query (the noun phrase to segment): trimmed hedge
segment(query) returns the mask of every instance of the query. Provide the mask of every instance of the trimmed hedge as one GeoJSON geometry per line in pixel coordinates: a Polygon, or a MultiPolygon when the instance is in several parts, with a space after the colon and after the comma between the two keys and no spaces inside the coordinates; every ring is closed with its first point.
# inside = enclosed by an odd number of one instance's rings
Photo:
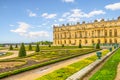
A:
{"type": "Polygon", "coordinates": [[[23,72],[37,68],[51,64],[62,61],[72,58],[83,55],[88,54],[92,52],[94,52],[99,50],[101,49],[98,49],[94,50],[87,52],[83,54],[79,54],[66,57],[54,60],[52,60],[39,64],[37,64],[23,68],[11,71],[2,73],[0,73],[0,79],[8,76],[17,74],[23,72]]]}

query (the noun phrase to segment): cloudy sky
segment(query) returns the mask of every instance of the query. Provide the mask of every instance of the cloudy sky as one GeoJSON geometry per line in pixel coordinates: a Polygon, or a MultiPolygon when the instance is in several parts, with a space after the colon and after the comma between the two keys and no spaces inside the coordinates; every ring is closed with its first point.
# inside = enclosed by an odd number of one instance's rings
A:
{"type": "Polygon", "coordinates": [[[0,43],[12,42],[29,42],[40,41],[45,40],[52,41],[53,24],[54,25],[58,25],[65,24],[69,23],[74,24],[77,22],[79,22],[81,23],[82,21],[91,22],[95,20],[95,19],[99,20],[103,18],[106,20],[111,19],[116,19],[119,15],[120,17],[120,0],[0,0],[0,34],[1,38],[0,39],[0,43]]]}

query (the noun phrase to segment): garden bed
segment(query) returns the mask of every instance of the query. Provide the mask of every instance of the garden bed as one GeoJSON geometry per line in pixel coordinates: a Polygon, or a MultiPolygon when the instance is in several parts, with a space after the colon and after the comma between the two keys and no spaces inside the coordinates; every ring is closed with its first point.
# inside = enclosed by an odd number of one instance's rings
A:
{"type": "MultiPolygon", "coordinates": [[[[66,67],[60,69],[48,74],[37,79],[35,80],[54,80],[55,79],[60,80],[64,80],[71,75],[76,72],[80,70],[93,62],[97,59],[96,55],[89,57],[82,60],[78,62],[72,64],[66,67]]],[[[107,50],[103,51],[103,56],[107,54],[107,53],[110,51],[107,50]]]]}

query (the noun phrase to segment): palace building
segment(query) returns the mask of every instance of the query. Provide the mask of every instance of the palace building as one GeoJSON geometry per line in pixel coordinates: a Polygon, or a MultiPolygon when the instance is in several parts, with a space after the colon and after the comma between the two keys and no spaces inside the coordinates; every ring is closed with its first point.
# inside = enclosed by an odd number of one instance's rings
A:
{"type": "Polygon", "coordinates": [[[61,45],[63,44],[68,46],[71,45],[80,45],[78,44],[86,45],[90,45],[98,43],[102,44],[106,44],[107,42],[107,44],[120,43],[120,17],[119,17],[115,20],[110,20],[106,21],[103,19],[100,21],[95,20],[93,23],[88,23],[82,22],[82,23],[81,25],[78,21],[77,24],[73,25],[68,24],[64,25],[64,24],[61,26],[54,26],[53,29],[53,45],[61,45]]]}

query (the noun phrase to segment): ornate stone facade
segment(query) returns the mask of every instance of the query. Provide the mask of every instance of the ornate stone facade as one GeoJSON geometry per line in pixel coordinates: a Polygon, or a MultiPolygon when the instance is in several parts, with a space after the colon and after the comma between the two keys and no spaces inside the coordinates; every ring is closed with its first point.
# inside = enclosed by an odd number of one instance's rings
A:
{"type": "Polygon", "coordinates": [[[120,43],[120,18],[119,16],[117,20],[114,20],[104,21],[104,19],[103,19],[100,21],[95,20],[93,23],[87,23],[83,22],[81,25],[79,22],[75,25],[68,25],[70,24],[64,25],[64,24],[61,26],[54,26],[53,31],[53,44],[56,45],[63,45],[61,44],[68,45],[79,45],[80,42],[83,45],[91,45],[97,43],[102,43],[100,44],[109,43],[120,43]]]}

